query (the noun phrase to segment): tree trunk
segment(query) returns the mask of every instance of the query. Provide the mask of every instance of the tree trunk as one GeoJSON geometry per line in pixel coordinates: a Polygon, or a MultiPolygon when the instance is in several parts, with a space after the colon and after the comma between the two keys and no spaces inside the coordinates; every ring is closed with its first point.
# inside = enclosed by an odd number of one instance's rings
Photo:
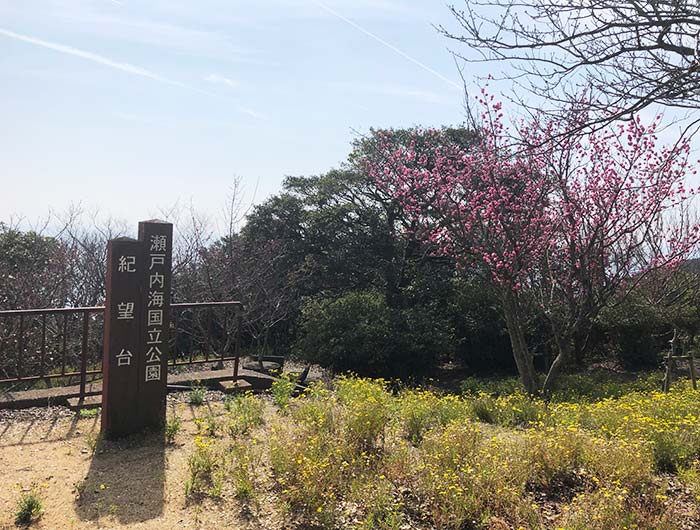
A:
{"type": "Polygon", "coordinates": [[[384,271],[385,290],[384,294],[387,307],[392,311],[403,309],[403,297],[400,285],[399,275],[397,272],[396,257],[397,259],[394,243],[393,227],[395,222],[395,215],[390,207],[387,211],[386,230],[384,234],[382,248],[384,264],[384,271]]]}
{"type": "Polygon", "coordinates": [[[549,369],[542,388],[543,394],[549,394],[551,391],[554,383],[561,373],[563,369],[569,361],[575,348],[573,339],[562,339],[562,337],[555,333],[555,338],[557,345],[558,353],[549,369]]]}
{"type": "Polygon", "coordinates": [[[266,327],[263,333],[263,340],[262,345],[259,351],[258,360],[261,370],[263,367],[264,357],[268,355],[269,328],[266,327]]]}
{"type": "Polygon", "coordinates": [[[572,358],[578,368],[584,368],[585,366],[584,357],[587,352],[590,339],[593,327],[593,323],[588,319],[586,319],[577,324],[577,328],[573,335],[572,358]]]}
{"type": "Polygon", "coordinates": [[[532,355],[528,348],[523,327],[521,311],[513,293],[508,292],[503,295],[503,310],[516,364],[522,384],[530,395],[536,395],[539,389],[532,355]]]}

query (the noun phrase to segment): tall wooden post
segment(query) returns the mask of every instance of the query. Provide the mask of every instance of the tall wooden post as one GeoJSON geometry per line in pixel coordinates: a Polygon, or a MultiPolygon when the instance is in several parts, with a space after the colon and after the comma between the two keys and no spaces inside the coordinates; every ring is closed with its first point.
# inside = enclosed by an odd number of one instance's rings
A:
{"type": "Polygon", "coordinates": [[[103,435],[109,439],[131,434],[139,430],[137,396],[138,374],[138,359],[141,349],[140,331],[143,311],[142,289],[144,269],[143,246],[139,241],[127,238],[122,238],[109,241],[108,248],[106,284],[106,297],[104,323],[102,411],[101,424],[103,435]]]}
{"type": "Polygon", "coordinates": [[[159,429],[165,424],[167,380],[167,363],[170,353],[170,319],[173,224],[155,220],[139,222],[139,241],[143,247],[144,263],[142,274],[144,288],[141,299],[144,310],[141,320],[141,348],[143,353],[139,359],[138,374],[139,379],[138,388],[139,415],[141,427],[148,429],[159,429]]]}

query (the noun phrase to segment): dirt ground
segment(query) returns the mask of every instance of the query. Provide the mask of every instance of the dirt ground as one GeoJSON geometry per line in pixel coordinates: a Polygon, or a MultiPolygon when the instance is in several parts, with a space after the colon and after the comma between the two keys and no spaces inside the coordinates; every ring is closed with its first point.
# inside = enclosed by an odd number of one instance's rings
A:
{"type": "Polygon", "coordinates": [[[264,500],[254,507],[242,504],[227,495],[219,503],[208,500],[189,504],[184,495],[184,485],[187,475],[187,460],[196,430],[195,419],[210,414],[224,414],[221,402],[210,402],[201,407],[168,400],[169,414],[176,413],[182,420],[182,428],[175,445],[167,446],[153,434],[122,441],[97,443],[100,427],[100,417],[83,418],[65,408],[39,409],[0,416],[0,530],[14,528],[14,516],[21,493],[35,489],[43,502],[43,516],[30,527],[49,530],[110,528],[153,529],[238,529],[281,528],[285,526],[274,513],[266,513],[264,500]]]}

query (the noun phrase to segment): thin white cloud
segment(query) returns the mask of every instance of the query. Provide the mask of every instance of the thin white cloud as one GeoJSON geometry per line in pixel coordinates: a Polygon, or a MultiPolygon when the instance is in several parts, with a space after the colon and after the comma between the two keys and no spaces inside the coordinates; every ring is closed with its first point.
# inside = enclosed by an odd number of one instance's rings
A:
{"type": "Polygon", "coordinates": [[[314,4],[366,35],[418,66],[429,73],[461,91],[463,87],[454,81],[446,77],[420,61],[414,58],[390,43],[339,13],[324,3],[318,0],[309,0],[314,4]]]}
{"type": "Polygon", "coordinates": [[[242,113],[259,120],[263,120],[267,118],[266,117],[265,115],[261,113],[246,107],[239,106],[237,110],[242,113]]]}
{"type": "MultiPolygon", "coordinates": [[[[0,35],[65,54],[81,58],[89,61],[134,75],[146,78],[166,84],[178,87],[219,99],[231,102],[228,98],[221,97],[221,96],[175,80],[166,77],[138,66],[128,63],[115,61],[101,55],[69,46],[51,42],[25,35],[20,34],[1,28],[0,29],[0,35]]],[[[260,113],[238,105],[237,110],[241,113],[259,119],[264,118],[260,113]]]]}
{"type": "Polygon", "coordinates": [[[129,63],[115,61],[103,56],[90,52],[69,46],[51,42],[20,34],[0,28],[0,35],[31,44],[53,50],[57,52],[74,56],[134,75],[140,76],[164,83],[185,88],[192,88],[185,84],[168,78],[146,69],[134,65],[129,63]]]}
{"type": "Polygon", "coordinates": [[[223,84],[230,88],[235,89],[240,86],[240,82],[226,77],[215,74],[210,74],[203,79],[206,81],[212,83],[223,84]]]}
{"type": "Polygon", "coordinates": [[[61,18],[72,24],[80,24],[76,30],[82,34],[106,36],[125,41],[162,47],[192,55],[208,57],[222,57],[239,62],[243,62],[260,60],[260,50],[236,44],[232,37],[219,31],[201,30],[171,23],[151,20],[143,18],[135,18],[127,13],[123,13],[118,10],[116,13],[75,11],[61,12],[50,16],[61,18]]]}

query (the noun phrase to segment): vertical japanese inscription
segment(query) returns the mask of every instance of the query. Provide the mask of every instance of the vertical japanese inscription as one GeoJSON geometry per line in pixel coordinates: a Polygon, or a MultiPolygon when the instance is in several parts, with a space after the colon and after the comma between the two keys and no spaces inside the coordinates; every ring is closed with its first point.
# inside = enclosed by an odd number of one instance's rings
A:
{"type": "Polygon", "coordinates": [[[171,271],[172,265],[172,224],[154,220],[139,223],[139,240],[143,246],[144,256],[144,290],[141,299],[144,309],[141,343],[143,353],[139,363],[139,389],[138,398],[142,427],[156,429],[161,427],[165,420],[165,406],[167,379],[167,363],[169,356],[171,271]]]}
{"type": "Polygon", "coordinates": [[[137,360],[140,349],[140,321],[142,317],[142,283],[144,265],[143,246],[139,241],[127,238],[121,238],[108,242],[103,357],[102,431],[105,436],[111,438],[132,434],[139,429],[137,396],[138,378],[138,365],[137,360]]]}

